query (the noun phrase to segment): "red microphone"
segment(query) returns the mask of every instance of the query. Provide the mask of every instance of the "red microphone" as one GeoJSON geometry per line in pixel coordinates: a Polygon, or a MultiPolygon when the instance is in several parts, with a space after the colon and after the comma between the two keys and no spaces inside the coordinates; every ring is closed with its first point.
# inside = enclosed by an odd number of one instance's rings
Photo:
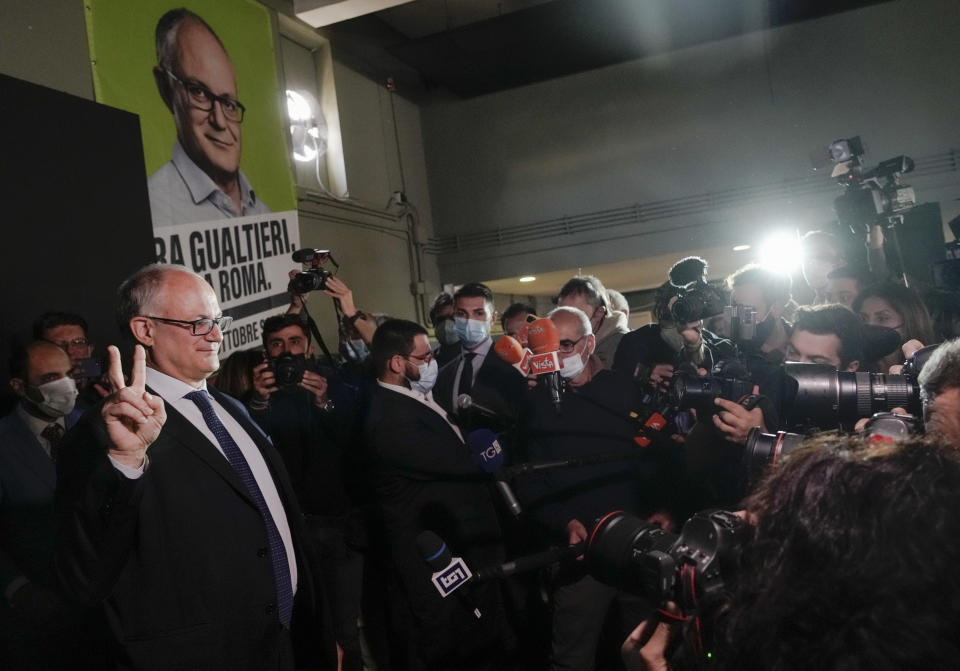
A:
{"type": "Polygon", "coordinates": [[[497,355],[504,361],[510,364],[525,377],[529,372],[529,362],[531,355],[530,351],[522,346],[516,339],[508,335],[504,335],[498,339],[494,345],[494,349],[497,355]]]}
{"type": "Polygon", "coordinates": [[[530,370],[537,374],[539,382],[548,386],[552,400],[558,411],[560,407],[560,363],[558,358],[559,342],[559,335],[553,321],[547,318],[540,318],[530,323],[527,332],[529,344],[534,354],[530,359],[530,370]]]}

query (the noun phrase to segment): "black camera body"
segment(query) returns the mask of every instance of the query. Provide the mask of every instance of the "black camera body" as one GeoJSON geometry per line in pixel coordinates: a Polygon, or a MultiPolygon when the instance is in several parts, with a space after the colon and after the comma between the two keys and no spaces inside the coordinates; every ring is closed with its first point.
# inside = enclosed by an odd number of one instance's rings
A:
{"type": "Polygon", "coordinates": [[[287,388],[296,387],[302,381],[304,374],[308,367],[305,354],[297,354],[285,353],[276,357],[267,359],[267,369],[274,373],[277,385],[282,388],[287,388]]]}
{"type": "Polygon", "coordinates": [[[328,279],[335,274],[321,266],[329,260],[336,267],[340,267],[333,258],[329,250],[324,250],[305,248],[293,253],[292,257],[294,261],[303,264],[303,270],[295,275],[290,281],[289,290],[297,294],[304,294],[316,290],[324,290],[328,279]]]}
{"type": "Polygon", "coordinates": [[[679,323],[687,323],[694,322],[721,314],[724,310],[726,303],[726,296],[722,291],[706,282],[702,281],[695,281],[681,288],[678,298],[671,307],[671,314],[674,320],[679,323]]]}
{"type": "Polygon", "coordinates": [[[713,375],[701,376],[688,373],[679,373],[674,378],[671,388],[671,392],[676,405],[679,410],[695,409],[698,414],[710,415],[716,412],[715,398],[721,398],[738,403],[751,394],[754,386],[752,381],[737,376],[723,375],[713,375]]]}
{"type": "Polygon", "coordinates": [[[732,512],[714,510],[697,513],[685,523],[679,535],[668,532],[652,524],[621,511],[608,514],[595,525],[586,552],[587,567],[592,576],[604,583],[642,597],[659,606],[674,600],[683,612],[690,612],[724,592],[726,581],[736,575],[743,547],[749,533],[746,523],[732,512]]]}

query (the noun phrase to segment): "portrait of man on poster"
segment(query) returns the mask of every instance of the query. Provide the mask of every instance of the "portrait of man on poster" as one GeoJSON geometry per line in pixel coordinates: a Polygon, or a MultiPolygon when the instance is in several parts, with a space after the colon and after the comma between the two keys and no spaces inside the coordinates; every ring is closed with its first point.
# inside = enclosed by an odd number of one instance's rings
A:
{"type": "Polygon", "coordinates": [[[257,195],[247,177],[240,169],[242,138],[241,131],[246,109],[238,98],[235,71],[227,50],[212,28],[198,15],[186,9],[175,9],[167,12],[159,19],[155,30],[157,61],[152,73],[161,97],[174,117],[177,135],[170,160],[148,178],[148,188],[154,229],[165,226],[260,214],[272,211],[257,195]]]}

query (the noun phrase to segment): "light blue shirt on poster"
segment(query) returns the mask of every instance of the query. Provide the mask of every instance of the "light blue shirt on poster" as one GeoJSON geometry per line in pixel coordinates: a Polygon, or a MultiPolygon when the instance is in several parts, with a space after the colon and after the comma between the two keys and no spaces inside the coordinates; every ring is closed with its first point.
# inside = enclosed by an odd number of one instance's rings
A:
{"type": "Polygon", "coordinates": [[[232,201],[201,168],[192,161],[177,140],[174,145],[171,159],[147,179],[153,225],[155,229],[160,227],[267,213],[271,212],[270,208],[258,198],[242,170],[238,174],[243,206],[243,212],[237,212],[232,201]]]}

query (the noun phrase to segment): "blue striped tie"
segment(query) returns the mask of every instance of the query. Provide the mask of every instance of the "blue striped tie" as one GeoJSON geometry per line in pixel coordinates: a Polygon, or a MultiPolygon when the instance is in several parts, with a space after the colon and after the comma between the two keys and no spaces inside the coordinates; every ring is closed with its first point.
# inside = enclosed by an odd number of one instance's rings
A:
{"type": "Polygon", "coordinates": [[[198,405],[207,426],[212,432],[227,458],[254,502],[265,524],[277,595],[277,604],[279,620],[284,627],[289,628],[293,609],[293,595],[290,570],[286,550],[275,523],[253,474],[240,449],[218,417],[205,390],[196,390],[184,396],[198,405]]]}

